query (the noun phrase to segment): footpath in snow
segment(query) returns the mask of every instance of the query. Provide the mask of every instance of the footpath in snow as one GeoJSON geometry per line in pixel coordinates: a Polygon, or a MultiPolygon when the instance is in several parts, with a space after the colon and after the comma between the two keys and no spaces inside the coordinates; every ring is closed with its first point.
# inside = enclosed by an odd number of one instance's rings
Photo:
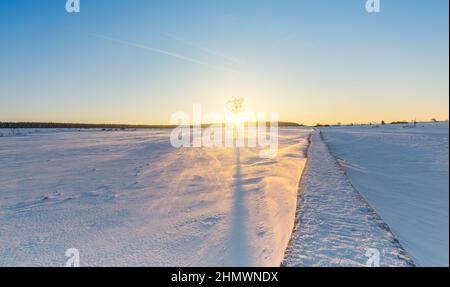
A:
{"type": "Polygon", "coordinates": [[[414,262],[402,247],[389,228],[362,196],[354,188],[341,167],[330,153],[319,132],[315,132],[311,138],[311,145],[308,152],[309,160],[304,172],[300,186],[298,208],[295,228],[283,261],[282,266],[365,266],[369,263],[375,264],[379,261],[380,266],[414,266],[414,262]]]}

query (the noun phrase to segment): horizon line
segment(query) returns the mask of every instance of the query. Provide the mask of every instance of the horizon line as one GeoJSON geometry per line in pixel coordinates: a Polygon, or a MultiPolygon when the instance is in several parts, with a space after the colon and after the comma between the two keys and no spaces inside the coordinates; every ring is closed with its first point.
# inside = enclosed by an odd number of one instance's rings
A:
{"type": "MultiPolygon", "coordinates": [[[[17,128],[131,128],[135,129],[156,128],[176,128],[182,125],[168,124],[135,124],[113,123],[94,123],[72,122],[35,121],[5,121],[7,122],[0,121],[0,129],[17,128]]],[[[414,123],[415,121],[398,120],[400,121],[394,121],[386,122],[382,121],[378,122],[363,122],[365,123],[357,122],[341,123],[339,122],[330,124],[328,123],[304,124],[291,121],[277,121],[278,125],[282,127],[292,126],[301,127],[316,127],[339,126],[370,125],[384,125],[407,124],[414,123]]],[[[423,121],[419,120],[415,123],[448,123],[449,119],[439,120],[435,120],[423,121]]],[[[208,127],[214,125],[224,125],[228,124],[223,122],[221,123],[205,123],[201,124],[201,127],[208,127]]],[[[254,123],[258,123],[258,121],[250,122],[248,121],[243,124],[254,123]]],[[[265,121],[266,124],[274,121],[265,121]]],[[[190,128],[196,125],[190,124],[190,128]]]]}

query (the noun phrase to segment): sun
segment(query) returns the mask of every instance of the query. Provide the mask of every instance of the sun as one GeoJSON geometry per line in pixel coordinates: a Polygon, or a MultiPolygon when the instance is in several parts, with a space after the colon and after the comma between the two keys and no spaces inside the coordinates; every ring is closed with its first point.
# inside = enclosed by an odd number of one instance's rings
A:
{"type": "Polygon", "coordinates": [[[227,120],[227,122],[237,125],[239,125],[243,124],[248,121],[248,120],[244,113],[241,113],[237,114],[232,114],[227,120]]]}
{"type": "Polygon", "coordinates": [[[232,97],[228,102],[228,107],[231,112],[231,114],[227,115],[225,123],[231,123],[236,125],[240,125],[244,123],[248,120],[244,113],[242,113],[242,111],[244,100],[242,97],[232,97]]]}

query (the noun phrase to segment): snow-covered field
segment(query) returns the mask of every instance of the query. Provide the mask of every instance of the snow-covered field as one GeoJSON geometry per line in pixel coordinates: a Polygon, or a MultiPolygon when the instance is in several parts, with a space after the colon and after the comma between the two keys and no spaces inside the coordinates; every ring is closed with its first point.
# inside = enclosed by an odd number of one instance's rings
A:
{"type": "Polygon", "coordinates": [[[81,266],[240,266],[276,266],[280,264],[294,224],[298,184],[304,164],[308,136],[312,130],[302,129],[281,129],[279,135],[279,152],[275,159],[260,159],[257,149],[243,148],[190,148],[174,149],[169,142],[169,130],[121,131],[117,132],[52,130],[24,131],[21,135],[0,137],[0,266],[65,266],[65,250],[76,247],[80,252],[81,266]]]}
{"type": "Polygon", "coordinates": [[[390,227],[402,245],[413,258],[416,264],[420,266],[449,266],[449,128],[448,123],[419,123],[416,128],[399,125],[352,127],[342,127],[322,129],[323,136],[331,151],[340,159],[353,185],[368,201],[371,205],[390,227]]]}
{"type": "Polygon", "coordinates": [[[272,159],[261,159],[257,148],[172,148],[169,139],[170,130],[109,131],[93,130],[18,130],[1,130],[0,145],[0,266],[65,266],[65,250],[76,247],[80,252],[81,266],[278,266],[282,261],[285,266],[364,266],[376,248],[382,266],[448,266],[449,230],[449,123],[429,124],[410,128],[399,125],[321,128],[321,134],[310,129],[290,128],[280,129],[278,156],[272,159]],[[298,197],[299,180],[305,166],[309,135],[312,141],[308,153],[308,163],[304,171],[298,197]]]}

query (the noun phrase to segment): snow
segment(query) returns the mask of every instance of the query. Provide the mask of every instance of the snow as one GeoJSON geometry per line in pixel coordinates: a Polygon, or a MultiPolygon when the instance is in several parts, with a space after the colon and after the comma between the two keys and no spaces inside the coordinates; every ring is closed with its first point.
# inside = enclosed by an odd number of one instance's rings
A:
{"type": "Polygon", "coordinates": [[[308,162],[301,180],[298,212],[296,216],[296,225],[283,262],[283,266],[366,266],[374,249],[379,253],[379,266],[414,266],[412,260],[400,245],[388,227],[362,196],[355,190],[345,174],[344,170],[339,166],[336,160],[330,153],[319,132],[315,132],[311,138],[311,145],[308,152],[308,162]]]}
{"type": "Polygon", "coordinates": [[[449,266],[449,128],[448,123],[420,123],[414,128],[409,125],[399,125],[348,127],[343,127],[323,129],[323,135],[331,150],[340,159],[352,183],[363,195],[391,228],[403,246],[413,258],[415,263],[420,266],[449,266]]]}
{"type": "Polygon", "coordinates": [[[280,129],[278,156],[272,159],[261,159],[257,148],[172,148],[169,141],[170,130],[109,131],[89,130],[36,130],[0,137],[0,266],[65,266],[65,251],[70,248],[79,249],[81,266],[279,266],[294,225],[298,184],[306,159],[307,138],[311,129],[280,129]]]}
{"type": "Polygon", "coordinates": [[[282,128],[278,134],[279,148],[276,159],[259,158],[260,150],[255,148],[172,148],[169,137],[171,129],[114,131],[58,129],[0,130],[0,259],[0,266],[64,266],[67,259],[64,252],[70,248],[78,248],[82,266],[279,266],[280,262],[285,266],[365,266],[370,256],[367,252],[375,248],[380,251],[380,266],[448,266],[449,230],[449,166],[448,123],[427,123],[413,128],[408,125],[362,126],[322,128],[320,133],[307,128],[282,128]],[[308,139],[311,134],[311,145],[308,150],[308,139]]]}

